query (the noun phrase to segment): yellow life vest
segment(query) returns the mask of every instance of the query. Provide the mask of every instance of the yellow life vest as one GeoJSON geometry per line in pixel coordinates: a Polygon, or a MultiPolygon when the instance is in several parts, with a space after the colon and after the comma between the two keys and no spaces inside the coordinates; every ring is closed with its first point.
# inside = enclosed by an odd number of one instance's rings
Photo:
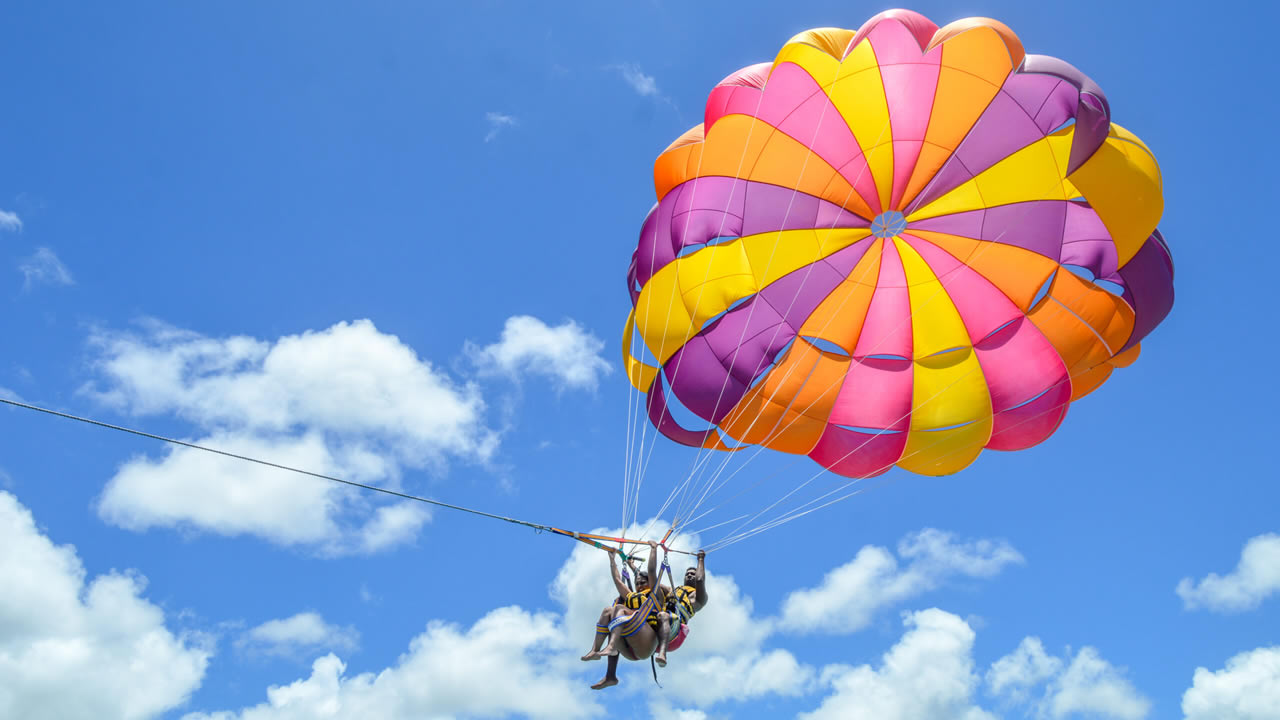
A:
{"type": "Polygon", "coordinates": [[[674,589],[672,598],[669,604],[669,610],[673,610],[679,613],[681,620],[686,622],[694,615],[693,600],[696,596],[696,588],[688,585],[683,585],[674,589]]]}
{"type": "Polygon", "coordinates": [[[623,604],[629,609],[635,610],[639,610],[644,603],[648,596],[652,592],[652,588],[648,588],[637,591],[634,591],[628,594],[625,599],[623,604]]]}

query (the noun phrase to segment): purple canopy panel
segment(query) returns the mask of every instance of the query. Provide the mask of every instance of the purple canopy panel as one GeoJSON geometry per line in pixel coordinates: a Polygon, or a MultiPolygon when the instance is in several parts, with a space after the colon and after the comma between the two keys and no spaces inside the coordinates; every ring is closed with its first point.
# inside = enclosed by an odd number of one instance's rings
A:
{"type": "Polygon", "coordinates": [[[825,262],[818,261],[792,272],[769,285],[759,293],[759,297],[781,315],[794,334],[817,307],[848,275],[842,274],[825,262]]]}
{"type": "Polygon", "coordinates": [[[912,221],[909,225],[911,229],[937,232],[978,239],[982,237],[982,230],[986,209],[968,211],[942,215],[930,218],[912,221]]]}
{"type": "Polygon", "coordinates": [[[1045,133],[1033,117],[1034,110],[1029,110],[1006,91],[1011,86],[1044,86],[1042,91],[1046,94],[1061,81],[1041,76],[1022,76],[1012,73],[936,176],[911,204],[911,211],[924,206],[1019,150],[1043,138],[1045,133]]]}
{"type": "Polygon", "coordinates": [[[716,434],[715,428],[699,431],[691,430],[681,427],[671,414],[666,399],[662,381],[659,379],[653,383],[647,397],[647,413],[650,421],[659,432],[670,439],[687,446],[696,447],[702,447],[707,440],[716,434]]]}
{"type": "Polygon", "coordinates": [[[750,385],[762,371],[771,364],[776,356],[790,340],[794,333],[787,328],[781,316],[771,307],[757,296],[730,311],[703,330],[700,334],[733,377],[741,384],[750,385]]]}
{"type": "Polygon", "coordinates": [[[1101,88],[1086,75],[1069,63],[1054,57],[1028,54],[1020,72],[1040,74],[1061,78],[1079,90],[1078,103],[1074,113],[1075,127],[1067,171],[1068,176],[1073,173],[1093,155],[1106,139],[1109,131],[1111,115],[1109,105],[1101,88]]]}
{"type": "Polygon", "coordinates": [[[1118,271],[1117,275],[1121,278],[1126,289],[1123,297],[1135,311],[1134,330],[1121,352],[1134,346],[1148,335],[1170,312],[1174,299],[1172,258],[1161,233],[1157,229],[1147,240],[1135,256],[1118,271]]]}
{"type": "Polygon", "coordinates": [[[644,285],[663,267],[672,261],[686,248],[703,244],[720,237],[732,238],[773,231],[812,228],[855,228],[868,226],[867,221],[831,203],[788,188],[757,182],[718,176],[709,176],[690,180],[676,187],[651,209],[644,223],[634,256],[635,270],[628,278],[633,294],[635,284],[644,285]]]}
{"type": "Polygon", "coordinates": [[[1048,200],[1019,203],[988,208],[985,215],[981,239],[1020,247],[1057,261],[1062,247],[1069,202],[1057,200],[1048,200]]]}
{"type": "Polygon", "coordinates": [[[732,376],[725,365],[712,349],[706,337],[698,336],[693,338],[679,349],[664,366],[663,371],[673,392],[683,405],[703,419],[711,423],[719,423],[733,408],[746,393],[748,386],[732,376]]]}
{"type": "Polygon", "coordinates": [[[1066,226],[1059,260],[1062,264],[1079,266],[1089,269],[1095,278],[1105,278],[1115,273],[1118,261],[1117,251],[1108,231],[1095,211],[1087,203],[1071,202],[1067,204],[1066,226]]]}

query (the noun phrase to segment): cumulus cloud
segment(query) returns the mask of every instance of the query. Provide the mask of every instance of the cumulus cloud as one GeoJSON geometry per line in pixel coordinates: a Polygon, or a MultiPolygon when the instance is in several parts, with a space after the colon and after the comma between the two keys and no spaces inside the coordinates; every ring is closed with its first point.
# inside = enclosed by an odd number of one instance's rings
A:
{"type": "Polygon", "coordinates": [[[1017,702],[1026,702],[1030,691],[1056,675],[1062,670],[1063,663],[1059,658],[1047,655],[1042,642],[1038,637],[1026,637],[1014,652],[997,660],[988,671],[986,678],[990,691],[997,695],[1004,695],[1017,702]]]}
{"type": "Polygon", "coordinates": [[[140,575],[114,572],[89,579],[73,547],[56,545],[38,530],[31,513],[7,492],[0,493],[0,633],[0,717],[119,718],[126,720],[151,718],[182,704],[201,683],[212,651],[209,643],[200,636],[176,634],[166,627],[163,611],[142,596],[147,582],[140,575]]]}
{"type": "Polygon", "coordinates": [[[1097,650],[1090,646],[1081,649],[1063,673],[1051,682],[1045,706],[1052,718],[1064,718],[1082,714],[1121,720],[1140,720],[1148,715],[1152,704],[1137,691],[1125,677],[1122,670],[1113,666],[1101,657],[1097,650]]]}
{"type": "Polygon", "coordinates": [[[74,280],[69,271],[53,251],[46,247],[39,247],[32,256],[26,258],[19,263],[19,271],[24,275],[24,289],[29,289],[34,285],[39,284],[59,286],[68,286],[74,284],[74,280]]]}
{"type": "Polygon", "coordinates": [[[1239,612],[1257,608],[1265,599],[1280,591],[1280,535],[1270,533],[1253,537],[1245,544],[1236,568],[1225,576],[1212,573],[1197,582],[1187,578],[1182,579],[1176,587],[1176,592],[1182,600],[1186,609],[1205,609],[1218,612],[1239,612]]]}
{"type": "Polygon", "coordinates": [[[459,716],[499,717],[513,714],[535,718],[579,718],[598,715],[600,708],[593,701],[584,683],[572,680],[566,663],[577,662],[565,645],[554,614],[531,613],[517,607],[494,609],[466,630],[450,623],[432,622],[422,634],[415,638],[396,664],[377,673],[346,674],[346,665],[332,652],[314,661],[311,674],[290,684],[270,687],[264,703],[238,711],[199,712],[186,715],[184,720],[300,720],[319,717],[355,720],[369,718],[439,718],[459,716]]]}
{"type": "Polygon", "coordinates": [[[797,632],[851,633],[864,628],[878,611],[934,589],[951,577],[991,577],[1009,565],[1023,562],[1021,555],[1006,542],[985,539],[969,542],[958,541],[952,534],[932,529],[927,529],[903,538],[896,550],[904,565],[887,549],[875,546],[864,546],[851,561],[829,572],[818,587],[795,591],[788,595],[783,604],[780,624],[785,629],[797,632]]]}
{"type": "MultiPolygon", "coordinates": [[[[487,424],[483,380],[492,374],[549,376],[559,388],[592,389],[609,367],[598,353],[604,344],[570,320],[552,328],[534,317],[518,316],[509,319],[498,342],[482,347],[468,342],[464,349],[477,365],[470,379],[458,379],[421,358],[396,336],[382,333],[369,321],[340,322],[327,329],[265,340],[242,336],[214,338],[147,320],[136,331],[95,331],[89,340],[95,377],[81,392],[100,403],[135,416],[172,415],[195,426],[185,441],[324,475],[397,490],[406,468],[443,472],[451,462],[488,463],[497,449],[499,434],[487,424]]],[[[99,514],[111,523],[135,530],[170,527],[234,535],[252,535],[287,545],[311,546],[323,554],[371,553],[413,541],[432,515],[420,504],[393,502],[334,483],[184,447],[168,447],[162,456],[137,456],[124,463],[108,483],[98,503],[99,514]]]]}
{"type": "Polygon", "coordinates": [[[1280,717],[1280,646],[1259,648],[1239,654],[1229,659],[1222,670],[1212,671],[1202,667],[1195,669],[1192,686],[1183,695],[1181,707],[1186,720],[1269,720],[1280,717]]]}
{"type": "Polygon", "coordinates": [[[359,633],[352,627],[343,627],[327,623],[319,613],[306,611],[287,618],[270,620],[246,631],[237,641],[237,647],[249,653],[285,657],[298,657],[304,654],[319,651],[353,651],[359,644],[359,633]]]}
{"type": "Polygon", "coordinates": [[[21,219],[15,212],[7,211],[0,209],[0,231],[19,232],[23,226],[21,219]]]}
{"type": "MultiPolygon", "coordinates": [[[[102,403],[136,415],[174,414],[199,427],[198,444],[359,482],[396,487],[403,467],[441,469],[449,459],[484,463],[496,448],[497,436],[484,422],[484,403],[478,386],[456,382],[423,360],[397,338],[380,332],[366,320],[267,342],[245,337],[213,338],[149,322],[141,333],[96,333],[91,339],[99,379],[84,391],[102,403]]],[[[125,528],[185,527],[229,535],[251,534],[287,545],[311,545],[330,555],[376,551],[412,540],[430,515],[423,509],[400,502],[389,504],[334,483],[178,446],[159,459],[140,455],[126,462],[109,482],[97,506],[102,518],[125,528]]]]}
{"type": "Polygon", "coordinates": [[[938,609],[929,609],[904,615],[906,633],[883,657],[880,666],[830,666],[823,671],[823,682],[834,690],[814,711],[800,714],[802,720],[843,720],[847,718],[880,718],[886,720],[995,720],[995,716],[975,704],[973,696],[980,680],[975,670],[971,653],[976,633],[961,618],[938,609]]]}
{"type": "Polygon", "coordinates": [[[498,342],[482,347],[468,345],[468,352],[482,371],[502,373],[514,377],[525,374],[547,377],[559,387],[593,390],[597,387],[599,378],[611,371],[610,365],[599,356],[605,343],[570,320],[552,328],[534,316],[513,316],[507,320],[498,342]]]}
{"type": "Polygon", "coordinates": [[[382,333],[366,319],[266,342],[247,337],[213,338],[151,322],[142,334],[97,332],[91,339],[101,383],[86,390],[101,401],[136,414],[174,413],[199,425],[284,434],[302,427],[312,428],[333,439],[350,441],[351,448],[380,449],[412,465],[452,456],[467,459],[485,459],[492,450],[496,438],[483,426],[483,402],[478,387],[453,381],[393,335],[382,333]]]}
{"type": "Polygon", "coordinates": [[[505,128],[515,127],[518,123],[516,116],[498,112],[486,112],[486,123],[489,129],[484,139],[485,144],[493,141],[505,128]]]}
{"type": "Polygon", "coordinates": [[[1061,658],[1047,654],[1039,637],[1028,637],[1023,640],[1015,651],[994,662],[985,677],[990,692],[1012,703],[1030,705],[1039,715],[1058,719],[1082,716],[1128,720],[1140,720],[1146,717],[1151,707],[1150,701],[1138,692],[1126,678],[1123,670],[1109,664],[1094,647],[1085,647],[1073,656],[1061,658]]]}
{"type": "MultiPolygon", "coordinates": [[[[267,689],[265,702],[238,710],[204,711],[187,715],[184,720],[291,720],[323,716],[331,718],[415,718],[527,716],[537,718],[601,717],[602,710],[588,684],[603,671],[605,663],[583,664],[576,659],[590,644],[599,610],[616,594],[607,569],[607,558],[595,548],[575,547],[551,583],[548,591],[564,610],[560,613],[532,611],[517,607],[495,608],[466,630],[455,624],[432,622],[392,667],[352,676],[336,652],[317,658],[308,677],[267,689]]],[[[773,695],[795,696],[813,688],[816,671],[799,663],[789,651],[762,647],[769,632],[768,622],[754,615],[752,600],[741,593],[731,577],[708,574],[711,603],[698,615],[689,641],[670,657],[679,671],[663,675],[664,691],[650,700],[653,716],[705,720],[709,715],[700,708],[720,702],[751,700],[773,695]]],[[[649,691],[646,666],[625,662],[620,674],[624,685],[609,694],[649,691]]],[[[675,537],[673,543],[696,545],[696,538],[675,537]]],[[[297,625],[308,627],[324,623],[318,618],[297,625]]]]}

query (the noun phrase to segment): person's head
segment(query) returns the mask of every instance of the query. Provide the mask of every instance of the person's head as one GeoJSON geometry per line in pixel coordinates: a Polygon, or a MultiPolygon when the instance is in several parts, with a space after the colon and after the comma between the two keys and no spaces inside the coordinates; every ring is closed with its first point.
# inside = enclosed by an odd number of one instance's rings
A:
{"type": "Polygon", "coordinates": [[[696,582],[697,576],[697,567],[689,567],[684,574],[684,581],[686,585],[692,585],[696,582]]]}
{"type": "Polygon", "coordinates": [[[643,589],[650,586],[650,578],[648,572],[645,570],[639,570],[636,574],[636,585],[637,589],[643,589]]]}

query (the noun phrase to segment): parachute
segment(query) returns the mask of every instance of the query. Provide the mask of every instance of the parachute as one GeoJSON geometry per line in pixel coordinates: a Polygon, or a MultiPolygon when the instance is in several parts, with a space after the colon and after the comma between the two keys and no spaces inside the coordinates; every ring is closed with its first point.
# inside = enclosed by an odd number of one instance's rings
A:
{"type": "Polygon", "coordinates": [[[663,150],[654,167],[656,203],[644,221],[627,277],[632,304],[622,342],[629,381],[642,392],[650,424],[672,441],[718,451],[757,446],[809,457],[828,470],[852,478],[874,477],[894,467],[933,477],[956,472],[972,464],[983,449],[1017,451],[1043,442],[1061,425],[1069,406],[1138,358],[1141,341],[1169,314],[1173,301],[1171,254],[1156,226],[1164,207],[1156,158],[1136,135],[1112,122],[1109,101],[1097,85],[1066,61],[1026,53],[1014,32],[994,19],[967,18],[941,28],[919,13],[896,9],[877,15],[856,31],[826,28],[802,32],[784,45],[774,61],[736,71],[710,90],[703,121],[663,150]],[[702,419],[706,427],[692,428],[672,414],[673,406],[702,419]]]}

